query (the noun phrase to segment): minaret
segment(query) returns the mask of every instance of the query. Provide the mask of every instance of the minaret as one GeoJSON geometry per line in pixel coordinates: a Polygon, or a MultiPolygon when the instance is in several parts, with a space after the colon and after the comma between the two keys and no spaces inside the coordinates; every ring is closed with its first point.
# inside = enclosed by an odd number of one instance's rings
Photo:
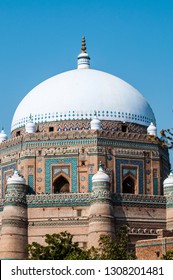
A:
{"type": "Polygon", "coordinates": [[[7,186],[5,196],[4,207],[2,215],[1,239],[0,242],[0,259],[24,259],[27,257],[26,250],[27,240],[28,242],[27,235],[27,212],[26,201],[27,187],[25,184],[25,179],[17,173],[19,171],[15,171],[12,177],[8,178],[7,182],[7,186]]]}
{"type": "Polygon", "coordinates": [[[83,35],[82,40],[82,45],[81,49],[82,51],[78,56],[78,67],[76,68],[81,69],[89,69],[90,67],[90,58],[87,52],[86,51],[86,45],[85,38],[83,35]]]}
{"type": "Polygon", "coordinates": [[[112,201],[110,189],[110,179],[109,177],[103,170],[102,164],[100,163],[99,169],[97,173],[92,177],[92,186],[91,202],[89,214],[89,222],[88,243],[88,247],[89,249],[92,245],[97,247],[99,239],[101,234],[108,234],[112,236],[113,239],[115,237],[114,218],[112,201]]]}

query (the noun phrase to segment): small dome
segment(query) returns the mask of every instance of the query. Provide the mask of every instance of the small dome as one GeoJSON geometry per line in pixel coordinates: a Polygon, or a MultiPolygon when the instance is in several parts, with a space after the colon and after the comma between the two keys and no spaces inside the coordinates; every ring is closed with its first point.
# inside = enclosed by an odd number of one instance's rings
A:
{"type": "Polygon", "coordinates": [[[165,188],[166,185],[167,186],[173,186],[173,173],[171,172],[168,177],[168,178],[165,179],[163,183],[165,188]]]}
{"type": "Polygon", "coordinates": [[[100,162],[99,169],[96,174],[92,177],[92,183],[99,182],[110,182],[110,178],[109,177],[103,170],[102,164],[100,162]]]}
{"type": "Polygon", "coordinates": [[[100,130],[101,128],[101,121],[97,118],[96,114],[93,119],[90,123],[91,127],[91,130],[100,130]]]}
{"type": "Polygon", "coordinates": [[[25,132],[28,133],[35,133],[36,131],[36,127],[35,122],[34,124],[31,118],[30,118],[25,127],[25,132]]]}
{"type": "Polygon", "coordinates": [[[173,194],[173,173],[171,172],[168,177],[168,178],[165,179],[163,183],[164,191],[164,195],[169,195],[173,194]]]}
{"type": "Polygon", "coordinates": [[[17,170],[15,170],[13,175],[12,176],[8,178],[7,183],[7,185],[17,184],[21,184],[22,185],[26,183],[24,177],[20,175],[19,174],[17,170]]]}
{"type": "Polygon", "coordinates": [[[7,140],[8,139],[7,135],[4,130],[3,128],[0,133],[0,143],[7,140]]]}
{"type": "Polygon", "coordinates": [[[151,122],[147,129],[147,133],[150,135],[152,135],[156,136],[157,134],[157,129],[155,125],[154,126],[153,122],[151,122]]]}

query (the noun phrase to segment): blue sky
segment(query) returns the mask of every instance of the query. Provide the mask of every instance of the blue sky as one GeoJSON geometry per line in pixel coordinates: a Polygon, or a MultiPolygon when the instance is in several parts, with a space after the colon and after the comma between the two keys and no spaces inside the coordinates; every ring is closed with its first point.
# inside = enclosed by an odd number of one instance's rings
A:
{"type": "Polygon", "coordinates": [[[173,127],[173,31],[173,1],[169,0],[92,0],[37,0],[33,1],[21,0],[0,0],[0,94],[1,98],[0,121],[0,126],[4,126],[6,133],[10,133],[11,122],[15,109],[23,97],[35,86],[46,79],[59,73],[76,68],[76,58],[80,51],[82,34],[86,36],[87,50],[90,55],[92,68],[108,72],[123,79],[139,90],[148,101],[153,109],[156,117],[158,130],[173,127]]]}

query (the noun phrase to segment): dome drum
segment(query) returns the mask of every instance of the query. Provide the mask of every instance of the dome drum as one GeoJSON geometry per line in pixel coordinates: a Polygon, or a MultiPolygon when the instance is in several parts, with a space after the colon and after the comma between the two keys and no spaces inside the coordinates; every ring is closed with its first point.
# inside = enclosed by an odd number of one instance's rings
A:
{"type": "MultiPolygon", "coordinates": [[[[57,112],[53,114],[49,113],[41,114],[33,114],[33,118],[34,122],[38,124],[40,123],[51,122],[55,122],[79,120],[90,120],[94,118],[95,114],[95,110],[94,109],[92,113],[91,111],[86,113],[77,111],[76,113],[75,111],[60,113],[60,114],[57,112]]],[[[136,123],[147,126],[150,124],[151,120],[150,118],[143,116],[138,114],[138,115],[125,112],[120,112],[104,110],[106,111],[101,110],[103,111],[97,111],[97,115],[100,119],[101,120],[107,120],[120,121],[136,123]]],[[[16,129],[26,125],[30,116],[26,117],[28,116],[25,117],[14,122],[13,121],[12,127],[12,131],[16,129]]]]}
{"type": "MultiPolygon", "coordinates": [[[[90,120],[65,120],[63,121],[42,122],[36,125],[35,131],[36,133],[41,132],[47,132],[45,133],[54,132],[77,131],[88,131],[92,129],[90,120]]],[[[101,123],[101,130],[104,131],[119,132],[123,132],[123,127],[126,126],[126,132],[128,133],[143,134],[147,134],[147,127],[143,125],[135,124],[126,122],[118,121],[106,120],[102,120],[101,123]]],[[[26,126],[22,126],[12,131],[11,136],[11,137],[15,137],[20,135],[24,135],[26,132],[26,126]]]]}

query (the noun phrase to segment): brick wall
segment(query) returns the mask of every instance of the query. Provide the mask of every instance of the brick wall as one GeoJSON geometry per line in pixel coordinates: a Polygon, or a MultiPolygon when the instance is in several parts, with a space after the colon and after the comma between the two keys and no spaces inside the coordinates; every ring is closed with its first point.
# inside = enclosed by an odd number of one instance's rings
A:
{"type": "Polygon", "coordinates": [[[137,259],[142,260],[159,260],[162,256],[164,254],[168,251],[171,250],[173,250],[173,236],[171,237],[159,237],[156,239],[145,240],[137,241],[136,244],[136,253],[137,259]]]}

